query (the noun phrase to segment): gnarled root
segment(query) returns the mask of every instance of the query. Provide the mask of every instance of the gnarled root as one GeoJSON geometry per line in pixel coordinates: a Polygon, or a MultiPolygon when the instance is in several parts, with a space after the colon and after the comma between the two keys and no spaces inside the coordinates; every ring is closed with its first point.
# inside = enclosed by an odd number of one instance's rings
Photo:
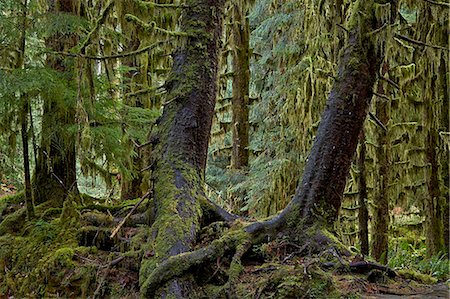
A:
{"type": "Polygon", "coordinates": [[[181,276],[181,275],[194,266],[199,265],[205,262],[215,260],[216,258],[224,255],[226,251],[233,250],[237,248],[241,249],[239,253],[235,258],[240,258],[248,248],[246,244],[251,244],[251,236],[242,229],[232,230],[219,239],[215,240],[209,245],[200,249],[190,252],[181,253],[170,257],[164,261],[155,269],[151,273],[141,287],[142,295],[147,298],[153,298],[155,290],[160,286],[171,280],[172,278],[181,276]]]}

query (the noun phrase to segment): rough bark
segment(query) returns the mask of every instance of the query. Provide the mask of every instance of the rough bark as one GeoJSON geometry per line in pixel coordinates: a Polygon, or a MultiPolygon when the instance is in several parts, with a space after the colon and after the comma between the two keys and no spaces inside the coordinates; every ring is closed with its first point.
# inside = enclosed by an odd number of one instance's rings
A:
{"type": "MultiPolygon", "coordinates": [[[[42,121],[41,139],[36,167],[34,177],[33,188],[35,192],[35,197],[36,205],[47,200],[55,200],[61,203],[66,197],[69,192],[78,193],[76,177],[76,169],[75,134],[70,132],[69,127],[75,125],[75,98],[65,98],[63,104],[60,100],[56,100],[52,98],[44,98],[44,107],[42,121]]],[[[46,40],[46,46],[55,51],[60,51],[64,52],[76,45],[78,40],[77,36],[73,34],[69,35],[57,33],[46,40]]],[[[72,0],[49,1],[49,11],[66,13],[77,14],[78,4],[72,0]]],[[[46,64],[51,68],[59,72],[67,74],[73,73],[67,63],[63,58],[55,56],[48,56],[46,64]]],[[[68,78],[69,82],[75,78],[68,78]]]]}
{"type": "MultiPolygon", "coordinates": [[[[390,164],[389,159],[389,152],[390,142],[387,130],[378,129],[377,134],[377,146],[376,150],[377,166],[378,166],[376,180],[375,184],[376,188],[375,201],[375,206],[373,218],[373,226],[372,255],[376,261],[383,263],[387,263],[388,245],[389,208],[388,188],[389,180],[389,168],[390,164]]],[[[386,126],[389,120],[389,112],[390,106],[388,102],[384,100],[377,100],[376,107],[377,118],[386,126]]],[[[378,90],[382,93],[382,90],[378,90]]]]}
{"type": "Polygon", "coordinates": [[[249,44],[249,27],[248,20],[245,15],[240,12],[243,8],[236,6],[234,8],[234,16],[241,18],[234,21],[232,34],[233,42],[233,73],[232,96],[232,115],[233,133],[232,156],[231,162],[234,169],[240,169],[248,166],[249,154],[248,148],[249,142],[249,92],[250,70],[249,57],[250,53],[249,44]]]}
{"type": "Polygon", "coordinates": [[[140,273],[141,293],[145,298],[162,297],[170,297],[183,298],[192,296],[195,284],[192,278],[188,276],[174,279],[155,288],[152,279],[156,266],[170,257],[192,250],[200,227],[202,213],[199,198],[204,198],[203,187],[209,137],[216,98],[218,65],[222,27],[222,13],[225,1],[201,0],[188,0],[182,14],[181,30],[188,34],[183,46],[173,54],[173,66],[166,84],[168,92],[165,107],[157,127],[157,142],[153,148],[156,159],[152,176],[154,189],[154,206],[156,217],[152,229],[152,237],[148,245],[151,254],[142,261],[140,273]]]}
{"type": "Polygon", "coordinates": [[[365,135],[363,130],[360,136],[360,151],[358,159],[358,169],[359,173],[358,180],[359,211],[358,210],[359,232],[359,238],[361,250],[362,254],[367,256],[369,253],[368,226],[368,220],[367,197],[366,172],[365,165],[366,148],[365,143],[365,135]]]}

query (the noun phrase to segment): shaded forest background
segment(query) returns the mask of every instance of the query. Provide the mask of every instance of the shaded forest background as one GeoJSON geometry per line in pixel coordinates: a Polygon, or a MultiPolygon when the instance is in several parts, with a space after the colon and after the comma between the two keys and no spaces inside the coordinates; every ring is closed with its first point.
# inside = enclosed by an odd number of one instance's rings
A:
{"type": "MultiPolygon", "coordinates": [[[[173,101],[168,96],[173,53],[185,43],[186,33],[180,30],[180,16],[186,4],[181,1],[96,0],[70,1],[5,0],[0,3],[0,169],[1,191],[0,257],[7,270],[12,258],[19,265],[3,272],[0,292],[30,293],[23,285],[35,275],[51,276],[52,269],[73,267],[73,256],[89,257],[98,248],[112,246],[79,241],[75,233],[53,219],[65,214],[68,196],[76,209],[94,214],[96,210],[122,212],[122,218],[152,187],[152,131],[156,128],[164,107],[173,101]],[[40,273],[27,276],[27,239],[29,235],[41,238],[34,241],[46,243],[32,263],[40,273]],[[74,238],[85,252],[68,249],[74,238]],[[22,275],[17,285],[10,279],[22,275]],[[71,231],[63,237],[61,230],[71,231]]],[[[449,154],[450,140],[449,117],[449,2],[398,0],[375,4],[375,15],[384,24],[369,34],[384,50],[370,110],[347,181],[339,217],[334,228],[339,239],[356,254],[368,256],[395,269],[408,268],[427,274],[426,283],[449,279],[449,154]]],[[[273,215],[285,208],[295,193],[312,145],[326,100],[337,77],[337,66],[349,33],[347,26],[358,1],[230,0],[225,5],[218,95],[209,143],[205,192],[208,198],[229,211],[250,219],[259,219],[273,215]]],[[[100,231],[107,237],[111,229],[103,231],[85,226],[81,239],[96,238],[100,231]]],[[[141,236],[126,247],[128,252],[138,248],[141,236]]],[[[119,223],[102,219],[111,225],[119,223]]],[[[91,216],[81,213],[84,220],[91,216]]]]}

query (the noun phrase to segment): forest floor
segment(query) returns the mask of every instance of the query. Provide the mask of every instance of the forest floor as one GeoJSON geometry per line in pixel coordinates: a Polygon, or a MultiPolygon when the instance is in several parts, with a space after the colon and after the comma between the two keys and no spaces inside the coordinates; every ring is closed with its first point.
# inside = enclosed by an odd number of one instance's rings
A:
{"type": "MultiPolygon", "coordinates": [[[[149,237],[149,227],[141,223],[139,216],[147,209],[145,200],[113,238],[109,237],[136,204],[138,200],[122,202],[116,205],[101,203],[87,196],[82,203],[55,207],[49,202],[36,207],[36,218],[30,221],[25,218],[26,213],[20,193],[7,196],[0,197],[0,298],[18,298],[40,296],[46,297],[139,298],[139,266],[143,255],[152,255],[151,251],[141,249],[149,237]]],[[[369,269],[355,273],[349,270],[349,264],[361,258],[355,256],[343,257],[333,248],[319,254],[309,254],[300,249],[298,245],[281,240],[275,240],[267,244],[253,248],[244,256],[240,277],[231,285],[227,283],[231,257],[224,256],[211,263],[191,270],[201,288],[198,298],[390,298],[449,298],[449,283],[430,284],[432,279],[427,275],[409,270],[397,270],[395,277],[384,271],[369,269]]],[[[211,235],[203,234],[197,245],[202,246],[210,240],[211,235]]]]}

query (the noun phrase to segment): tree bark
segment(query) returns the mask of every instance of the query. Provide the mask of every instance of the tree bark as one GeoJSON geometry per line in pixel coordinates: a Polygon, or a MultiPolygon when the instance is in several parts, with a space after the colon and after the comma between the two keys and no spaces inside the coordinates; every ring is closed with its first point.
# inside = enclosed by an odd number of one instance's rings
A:
{"type": "Polygon", "coordinates": [[[249,154],[248,148],[249,142],[249,92],[250,70],[249,57],[250,53],[249,44],[249,25],[245,13],[240,12],[245,8],[235,5],[233,9],[236,20],[234,21],[232,34],[233,42],[233,73],[232,96],[232,119],[233,129],[232,160],[232,167],[235,169],[240,169],[248,166],[249,154]]]}
{"type": "MultiPolygon", "coordinates": [[[[42,122],[41,140],[39,150],[37,164],[35,170],[33,186],[35,193],[35,199],[36,205],[47,200],[53,200],[62,203],[69,192],[78,193],[76,177],[76,161],[75,142],[76,138],[75,134],[70,132],[69,127],[75,125],[75,99],[69,96],[63,99],[44,98],[44,108],[42,122]]],[[[78,37],[74,34],[67,35],[58,33],[50,37],[46,40],[46,46],[55,51],[65,51],[75,46],[78,41],[78,37]]],[[[49,11],[66,13],[77,14],[78,5],[76,1],[68,0],[61,0],[59,1],[50,1],[49,6],[49,11]]],[[[54,56],[49,56],[46,63],[51,68],[59,72],[66,74],[73,74],[73,70],[68,65],[62,58],[54,56]]],[[[72,77],[67,79],[69,85],[74,78],[72,77]]]]}
{"type": "Polygon", "coordinates": [[[192,296],[195,284],[193,279],[188,276],[171,280],[158,288],[154,289],[150,278],[157,265],[172,256],[192,250],[201,224],[202,212],[200,205],[201,198],[205,198],[203,186],[208,144],[217,91],[218,63],[222,30],[222,14],[225,0],[189,0],[183,10],[181,30],[188,34],[183,46],[173,54],[173,66],[166,83],[167,98],[163,113],[158,124],[156,142],[154,146],[155,163],[152,175],[156,217],[151,229],[152,237],[148,245],[150,255],[142,260],[140,273],[141,293],[145,298],[162,297],[184,298],[192,296]]]}
{"type": "MultiPolygon", "coordinates": [[[[425,113],[424,118],[428,132],[425,145],[426,151],[426,161],[429,166],[426,170],[426,180],[428,195],[425,199],[424,206],[426,220],[425,221],[426,241],[427,255],[429,256],[436,255],[444,249],[443,228],[442,209],[441,196],[439,182],[439,169],[437,153],[438,143],[438,129],[434,118],[435,110],[440,108],[438,103],[434,102],[431,96],[425,95],[424,99],[425,113]]],[[[431,95],[435,95],[435,83],[437,79],[436,76],[433,76],[431,86],[431,95]]]]}
{"type": "MultiPolygon", "coordinates": [[[[439,85],[443,87],[443,100],[441,122],[441,132],[450,132],[450,125],[449,116],[450,112],[449,99],[449,89],[447,75],[448,66],[448,61],[442,55],[441,60],[440,71],[440,77],[443,82],[439,85]]],[[[450,194],[448,188],[443,193],[443,226],[444,244],[446,252],[450,254],[450,239],[449,241],[450,235],[449,225],[450,223],[450,207],[449,202],[450,194]]],[[[441,176],[444,186],[448,187],[450,185],[449,150],[448,145],[443,144],[444,149],[440,158],[441,164],[441,176]]]]}
{"type": "Polygon", "coordinates": [[[367,256],[369,253],[368,226],[368,220],[367,197],[366,172],[365,165],[366,148],[365,143],[365,135],[363,130],[360,135],[360,151],[358,159],[358,168],[359,172],[358,181],[359,210],[358,212],[359,230],[359,238],[361,249],[361,253],[367,256]]]}
{"type": "Polygon", "coordinates": [[[22,106],[22,111],[20,112],[21,128],[21,133],[22,141],[24,173],[24,185],[25,197],[27,212],[27,216],[29,219],[34,217],[34,208],[33,203],[31,182],[30,169],[30,163],[28,145],[28,121],[27,116],[28,118],[29,100],[26,94],[21,96],[22,106]]]}
{"type": "MultiPolygon", "coordinates": [[[[390,164],[389,160],[390,150],[390,142],[387,131],[378,128],[377,139],[377,147],[376,151],[377,163],[378,168],[375,185],[376,186],[375,203],[376,206],[373,217],[373,226],[372,255],[376,261],[386,264],[388,256],[388,238],[389,216],[389,201],[388,197],[389,173],[389,168],[390,164]]],[[[377,100],[376,107],[377,118],[386,126],[389,120],[389,114],[390,104],[383,99],[381,100],[377,100]]],[[[382,93],[382,90],[378,90],[382,93]]]]}

